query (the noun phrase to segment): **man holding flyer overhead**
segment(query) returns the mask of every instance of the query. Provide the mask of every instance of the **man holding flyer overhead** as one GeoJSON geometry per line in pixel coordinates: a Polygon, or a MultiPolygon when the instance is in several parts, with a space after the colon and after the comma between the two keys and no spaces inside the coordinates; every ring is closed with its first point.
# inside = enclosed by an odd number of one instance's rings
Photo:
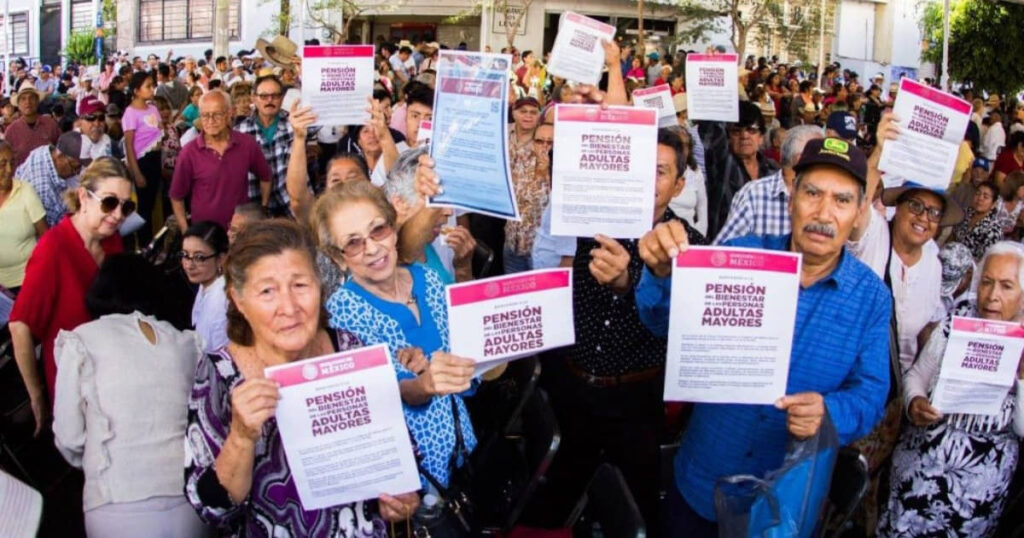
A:
{"type": "MultiPolygon", "coordinates": [[[[713,500],[714,483],[721,477],[738,474],[762,475],[781,466],[790,435],[802,439],[816,434],[827,409],[843,444],[856,440],[871,430],[881,416],[888,388],[888,333],[891,310],[890,294],[871,270],[845,250],[844,245],[860,213],[868,208],[865,199],[867,165],[864,153],[844,141],[830,138],[810,141],[796,167],[795,189],[790,204],[792,235],[746,236],[727,241],[724,246],[743,247],[795,252],[802,255],[800,285],[786,394],[773,405],[696,404],[675,460],[675,487],[668,493],[665,522],[667,536],[718,536],[713,500]]],[[[672,222],[660,224],[640,240],[639,252],[647,266],[636,289],[635,299],[641,321],[656,335],[667,335],[671,287],[669,278],[673,259],[690,245],[683,228],[672,222]]]]}

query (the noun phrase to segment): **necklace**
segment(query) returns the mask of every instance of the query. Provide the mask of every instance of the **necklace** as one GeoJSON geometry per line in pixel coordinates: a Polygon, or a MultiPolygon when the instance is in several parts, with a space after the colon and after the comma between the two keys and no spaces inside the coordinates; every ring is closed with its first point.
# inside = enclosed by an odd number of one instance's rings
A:
{"type": "Polygon", "coordinates": [[[394,280],[395,284],[394,302],[399,303],[403,303],[406,305],[411,305],[416,304],[416,296],[413,292],[411,283],[410,285],[409,294],[407,299],[403,301],[400,298],[399,280],[399,276],[400,272],[396,269],[394,280]]]}

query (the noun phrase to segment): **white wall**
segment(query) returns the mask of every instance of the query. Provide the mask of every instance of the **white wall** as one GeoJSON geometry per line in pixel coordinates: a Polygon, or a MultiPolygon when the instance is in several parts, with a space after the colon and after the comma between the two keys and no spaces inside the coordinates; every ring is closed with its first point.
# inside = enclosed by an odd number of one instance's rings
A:
{"type": "Polygon", "coordinates": [[[920,67],[920,60],[922,36],[918,23],[919,13],[916,4],[917,0],[891,0],[889,7],[892,12],[893,29],[891,36],[892,41],[891,64],[908,67],[920,67]]]}
{"type": "Polygon", "coordinates": [[[872,59],[872,52],[875,35],[875,4],[867,2],[861,2],[849,0],[844,0],[839,4],[837,26],[837,34],[834,44],[836,54],[841,58],[868,60],[872,59]]]}

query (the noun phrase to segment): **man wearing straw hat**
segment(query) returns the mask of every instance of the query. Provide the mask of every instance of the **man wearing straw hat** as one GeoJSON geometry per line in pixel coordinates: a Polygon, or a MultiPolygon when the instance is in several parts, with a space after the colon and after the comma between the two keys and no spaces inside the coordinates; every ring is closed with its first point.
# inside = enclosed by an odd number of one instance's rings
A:
{"type": "Polygon", "coordinates": [[[21,117],[14,121],[4,132],[5,138],[11,145],[14,151],[15,161],[15,167],[20,166],[34,149],[47,145],[55,144],[61,132],[57,123],[51,116],[39,114],[39,105],[42,95],[31,83],[24,83],[19,89],[15,98],[15,102],[20,113],[21,117]]]}

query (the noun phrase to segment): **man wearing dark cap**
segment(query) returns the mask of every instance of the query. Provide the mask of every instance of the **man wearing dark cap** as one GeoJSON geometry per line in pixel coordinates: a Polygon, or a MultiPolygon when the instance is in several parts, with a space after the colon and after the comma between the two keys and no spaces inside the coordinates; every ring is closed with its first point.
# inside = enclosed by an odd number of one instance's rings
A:
{"type": "Polygon", "coordinates": [[[765,129],[765,124],[759,106],[743,100],[739,104],[739,122],[727,124],[703,121],[697,122],[699,134],[705,150],[705,164],[708,205],[707,214],[708,220],[707,237],[714,238],[725,224],[733,197],[747,182],[771,175],[779,169],[779,165],[763,155],[760,149],[765,129]]]}
{"type": "MultiPolygon", "coordinates": [[[[772,405],[696,404],[674,462],[675,481],[664,506],[665,536],[718,537],[713,502],[715,482],[721,477],[739,474],[761,475],[782,465],[789,438],[805,439],[817,433],[827,410],[842,445],[862,437],[873,428],[882,415],[889,387],[888,364],[888,333],[891,309],[889,292],[875,274],[846,250],[845,244],[861,212],[866,208],[867,161],[862,151],[841,139],[828,138],[809,141],[797,166],[791,207],[792,233],[787,235],[746,236],[726,241],[725,246],[794,252],[803,255],[786,394],[772,405]]],[[[685,231],[676,221],[659,224],[640,240],[639,252],[647,266],[634,295],[640,318],[653,334],[666,336],[668,328],[672,259],[689,246],[685,231]]]]}
{"type": "Polygon", "coordinates": [[[857,136],[857,120],[855,116],[846,111],[834,111],[828,117],[826,123],[826,135],[829,136],[843,139],[851,143],[855,143],[857,136]]]}
{"type": "Polygon", "coordinates": [[[79,107],[79,115],[75,124],[76,130],[82,133],[82,139],[83,147],[81,155],[85,166],[94,159],[104,156],[112,156],[112,143],[110,137],[106,134],[105,109],[101,101],[91,94],[83,98],[79,107]]]}
{"type": "Polygon", "coordinates": [[[62,195],[70,186],[67,180],[77,175],[83,167],[80,157],[82,150],[82,138],[80,133],[71,131],[60,136],[56,144],[39,147],[32,151],[23,164],[18,167],[15,173],[16,177],[31,184],[39,197],[46,212],[47,225],[53,227],[62,219],[66,211],[62,195]]]}

